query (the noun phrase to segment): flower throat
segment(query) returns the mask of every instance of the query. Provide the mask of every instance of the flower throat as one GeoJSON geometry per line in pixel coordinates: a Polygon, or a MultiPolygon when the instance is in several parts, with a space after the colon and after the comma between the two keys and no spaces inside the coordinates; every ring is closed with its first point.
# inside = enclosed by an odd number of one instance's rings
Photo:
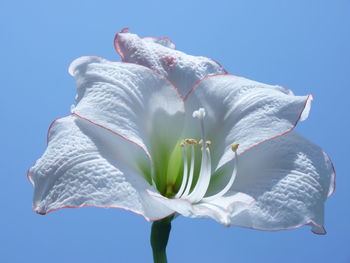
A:
{"type": "MultiPolygon", "coordinates": [[[[207,200],[213,199],[224,195],[231,187],[237,174],[237,156],[236,152],[239,144],[232,144],[231,149],[235,154],[234,162],[235,162],[233,171],[229,181],[225,187],[220,191],[212,196],[204,197],[208,189],[212,175],[211,158],[210,147],[211,141],[207,140],[204,125],[204,119],[206,115],[206,112],[204,108],[200,108],[191,115],[199,120],[202,138],[199,141],[195,139],[189,138],[183,140],[175,146],[176,155],[178,155],[178,149],[181,148],[182,152],[182,158],[183,162],[181,171],[182,169],[181,185],[176,187],[174,182],[167,179],[165,191],[160,192],[165,196],[171,198],[178,198],[185,199],[193,203],[199,202],[204,199],[207,200]],[[196,162],[196,147],[201,147],[201,156],[200,167],[196,162]],[[195,176],[197,172],[197,177],[195,176]]],[[[154,186],[158,186],[154,180],[152,176],[152,182],[154,186]]],[[[169,161],[169,165],[171,165],[171,161],[169,161]]]]}

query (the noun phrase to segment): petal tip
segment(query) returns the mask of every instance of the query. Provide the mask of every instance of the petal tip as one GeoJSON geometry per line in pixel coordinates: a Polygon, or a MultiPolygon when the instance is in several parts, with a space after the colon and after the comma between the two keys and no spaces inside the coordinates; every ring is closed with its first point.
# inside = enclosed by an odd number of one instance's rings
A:
{"type": "Polygon", "coordinates": [[[325,226],[314,224],[316,223],[312,223],[312,227],[311,231],[315,234],[320,235],[326,235],[327,233],[324,227],[325,226]]]}
{"type": "Polygon", "coordinates": [[[311,108],[311,103],[313,100],[313,95],[311,94],[310,93],[307,97],[304,108],[300,116],[299,121],[303,121],[307,119],[309,115],[311,108]]]}
{"type": "Polygon", "coordinates": [[[46,215],[48,213],[45,211],[40,211],[40,210],[36,205],[35,207],[33,204],[32,209],[36,214],[42,215],[46,215]]]}
{"type": "Polygon", "coordinates": [[[34,182],[32,178],[31,177],[31,173],[30,172],[31,168],[28,168],[27,171],[26,176],[29,182],[34,186],[34,182]]]}
{"type": "Polygon", "coordinates": [[[119,44],[119,40],[120,34],[127,33],[129,33],[129,29],[130,28],[126,27],[122,29],[118,32],[116,34],[114,38],[114,48],[117,53],[118,53],[122,60],[126,59],[125,58],[125,57],[121,49],[119,44]]]}
{"type": "Polygon", "coordinates": [[[78,68],[84,65],[86,65],[92,63],[99,63],[104,61],[106,60],[102,58],[97,56],[81,56],[72,61],[68,68],[68,73],[72,76],[74,77],[78,68]]]}

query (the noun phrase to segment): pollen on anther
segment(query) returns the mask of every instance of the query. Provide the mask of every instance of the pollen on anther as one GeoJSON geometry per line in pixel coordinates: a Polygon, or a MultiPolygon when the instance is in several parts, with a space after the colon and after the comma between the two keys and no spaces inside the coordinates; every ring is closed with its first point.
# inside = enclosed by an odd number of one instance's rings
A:
{"type": "Polygon", "coordinates": [[[180,146],[191,145],[198,145],[198,143],[196,139],[187,138],[183,140],[182,141],[180,144],[180,146]]]}
{"type": "Polygon", "coordinates": [[[239,146],[239,144],[237,143],[235,143],[231,145],[231,150],[234,152],[236,152],[239,146]]]}
{"type": "Polygon", "coordinates": [[[196,145],[198,144],[197,140],[193,139],[185,139],[185,141],[187,144],[196,145]]]}
{"type": "MultiPolygon", "coordinates": [[[[209,139],[208,141],[207,139],[206,144],[207,147],[211,145],[211,141],[209,139]]],[[[197,143],[200,145],[203,143],[202,139],[197,143]]]]}

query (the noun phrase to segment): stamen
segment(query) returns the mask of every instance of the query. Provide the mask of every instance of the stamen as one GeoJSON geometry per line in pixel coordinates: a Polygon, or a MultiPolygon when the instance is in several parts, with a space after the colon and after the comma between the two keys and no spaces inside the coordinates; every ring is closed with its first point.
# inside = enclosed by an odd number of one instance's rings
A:
{"type": "Polygon", "coordinates": [[[235,143],[231,145],[231,150],[234,152],[236,152],[239,146],[239,144],[237,143],[235,143]]]}
{"type": "MultiPolygon", "coordinates": [[[[207,140],[206,143],[206,147],[209,147],[211,145],[211,141],[209,140],[207,140]]],[[[201,140],[203,139],[199,140],[198,144],[201,145],[199,144],[203,144],[203,140],[201,140]]]]}
{"type": "Polygon", "coordinates": [[[237,150],[239,145],[240,144],[232,144],[231,147],[231,149],[234,153],[235,154],[234,159],[234,168],[230,179],[226,186],[219,192],[218,193],[208,197],[204,197],[202,200],[207,202],[223,196],[224,195],[229,191],[232,186],[237,174],[238,160],[237,150]]]}
{"type": "Polygon", "coordinates": [[[194,139],[186,139],[182,141],[180,145],[183,147],[184,167],[182,181],[180,188],[178,192],[175,196],[175,198],[182,198],[186,199],[192,203],[200,202],[201,200],[206,201],[211,201],[224,195],[231,189],[232,185],[235,180],[237,174],[238,160],[237,150],[240,145],[236,143],[231,145],[231,149],[234,153],[234,167],[229,181],[225,187],[220,191],[213,195],[208,197],[204,197],[208,189],[211,177],[211,157],[209,147],[211,145],[211,141],[206,141],[206,136],[204,128],[204,118],[206,114],[204,108],[201,108],[193,112],[193,117],[199,119],[201,128],[202,139],[198,141],[194,139]],[[190,193],[193,180],[194,167],[195,161],[195,155],[194,146],[196,145],[202,145],[201,149],[202,155],[201,161],[201,165],[197,182],[192,192],[190,193]],[[189,174],[188,171],[188,162],[187,153],[186,149],[187,145],[191,145],[191,153],[190,157],[191,161],[189,174]]]}
{"type": "Polygon", "coordinates": [[[198,144],[197,140],[190,138],[189,138],[182,140],[182,142],[180,143],[180,147],[181,145],[182,147],[188,145],[198,145],[198,144]]]}
{"type": "Polygon", "coordinates": [[[188,172],[188,166],[187,155],[186,146],[185,146],[181,148],[183,148],[184,169],[183,172],[182,182],[179,190],[175,196],[175,198],[180,198],[185,188],[187,182],[188,172]]]}
{"type": "Polygon", "coordinates": [[[194,149],[194,145],[191,145],[191,157],[190,169],[188,181],[186,188],[182,196],[183,197],[187,197],[190,191],[193,179],[194,170],[195,154],[194,149]]]}
{"type": "Polygon", "coordinates": [[[209,186],[209,184],[211,176],[211,160],[209,148],[204,149],[206,150],[202,149],[202,157],[201,166],[197,183],[195,187],[192,192],[186,199],[193,203],[199,202],[204,196],[209,186]]]}
{"type": "Polygon", "coordinates": [[[187,139],[184,140],[186,144],[195,145],[199,144],[198,143],[197,140],[193,139],[189,139],[191,138],[187,139]]]}

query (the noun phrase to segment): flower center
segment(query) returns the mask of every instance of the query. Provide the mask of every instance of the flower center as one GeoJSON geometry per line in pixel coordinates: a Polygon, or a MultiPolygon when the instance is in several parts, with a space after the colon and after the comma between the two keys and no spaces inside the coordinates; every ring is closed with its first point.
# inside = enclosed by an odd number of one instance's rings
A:
{"type": "Polygon", "coordinates": [[[208,197],[204,197],[208,189],[212,175],[211,170],[211,156],[209,148],[211,142],[206,140],[206,137],[204,125],[204,120],[206,113],[204,108],[201,108],[196,111],[194,111],[192,117],[199,118],[202,138],[198,143],[195,139],[184,139],[181,144],[183,155],[183,173],[182,182],[180,187],[174,198],[180,198],[188,200],[192,203],[196,203],[202,200],[209,201],[222,196],[228,192],[233,183],[237,173],[237,152],[238,144],[234,144],[230,147],[235,154],[233,171],[229,181],[223,189],[214,195],[208,197]],[[193,182],[195,161],[195,146],[197,146],[201,144],[201,162],[198,179],[192,191],[191,190],[193,182]],[[188,164],[188,150],[190,150],[190,164],[188,164]]]}

